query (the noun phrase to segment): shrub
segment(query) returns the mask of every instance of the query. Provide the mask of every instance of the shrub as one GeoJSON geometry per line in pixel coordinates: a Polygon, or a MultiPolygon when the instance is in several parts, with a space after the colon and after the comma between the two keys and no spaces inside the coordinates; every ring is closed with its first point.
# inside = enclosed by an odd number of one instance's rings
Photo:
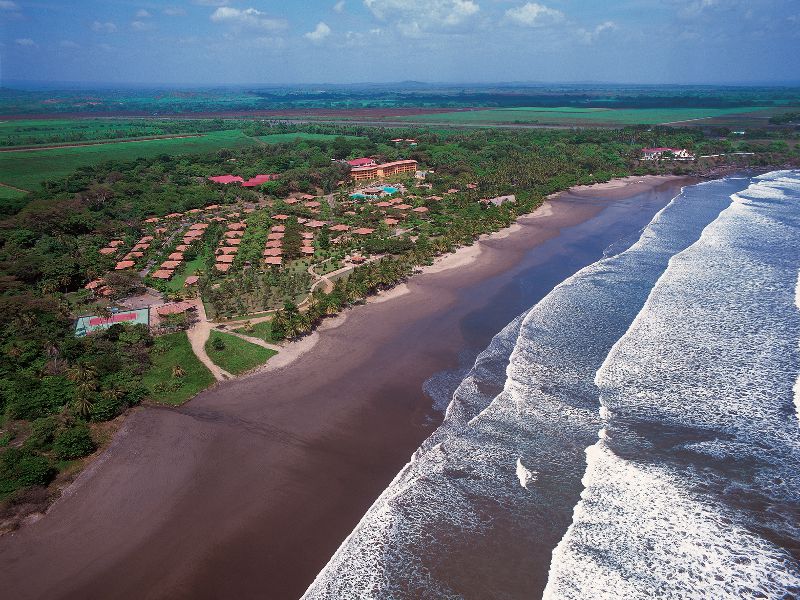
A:
{"type": "Polygon", "coordinates": [[[54,440],[57,427],[57,421],[53,416],[39,418],[32,422],[30,435],[25,442],[25,447],[36,450],[49,450],[54,440]]]}
{"type": "Polygon", "coordinates": [[[219,337],[214,337],[214,338],[211,343],[212,348],[217,351],[221,351],[225,350],[225,343],[223,339],[219,337]]]}
{"type": "Polygon", "coordinates": [[[47,485],[55,473],[47,458],[28,449],[20,448],[9,448],[0,455],[0,493],[12,492],[19,488],[37,485],[47,485]]]}
{"type": "Polygon", "coordinates": [[[63,460],[69,460],[82,457],[91,453],[95,450],[96,446],[85,423],[79,423],[73,427],[63,431],[57,435],[53,444],[53,449],[57,457],[63,460]]]}
{"type": "Polygon", "coordinates": [[[98,400],[94,402],[89,411],[90,417],[92,421],[107,421],[112,419],[120,413],[124,405],[124,400],[111,396],[101,396],[98,400]]]}

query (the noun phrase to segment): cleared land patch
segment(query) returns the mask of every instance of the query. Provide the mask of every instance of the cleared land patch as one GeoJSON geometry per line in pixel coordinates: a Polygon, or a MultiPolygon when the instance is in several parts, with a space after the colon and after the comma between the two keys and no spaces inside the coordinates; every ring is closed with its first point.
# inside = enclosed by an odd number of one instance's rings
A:
{"type": "Polygon", "coordinates": [[[211,152],[224,148],[236,148],[257,144],[254,140],[238,130],[215,131],[195,137],[172,138],[142,141],[116,141],[109,143],[70,147],[59,147],[50,149],[0,153],[0,183],[34,191],[44,180],[67,176],[80,167],[97,164],[106,161],[132,161],[138,158],[148,158],[163,154],[178,155],[211,152]]]}
{"type": "Polygon", "coordinates": [[[251,343],[236,336],[213,330],[204,348],[213,362],[226,371],[234,375],[243,373],[263,364],[278,352],[251,343]]]}
{"type": "Polygon", "coordinates": [[[524,107],[522,108],[495,109],[408,116],[399,119],[411,122],[427,122],[461,124],[517,124],[566,125],[590,126],[605,125],[660,124],[732,115],[749,114],[774,108],[772,107],[704,108],[654,108],[632,109],[582,108],[566,107],[524,107]]]}
{"type": "Polygon", "coordinates": [[[196,357],[189,342],[186,331],[160,336],[155,342],[156,346],[151,354],[152,366],[142,377],[142,383],[147,388],[149,397],[152,401],[176,405],[184,402],[215,382],[212,374],[196,357]]]}

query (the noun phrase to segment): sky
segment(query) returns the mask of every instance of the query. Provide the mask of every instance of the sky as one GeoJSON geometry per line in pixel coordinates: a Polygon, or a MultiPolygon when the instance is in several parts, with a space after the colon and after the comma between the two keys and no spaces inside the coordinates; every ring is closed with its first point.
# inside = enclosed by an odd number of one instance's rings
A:
{"type": "Polygon", "coordinates": [[[499,0],[0,0],[0,81],[73,82],[186,85],[396,82],[410,80],[430,82],[608,82],[654,84],[663,83],[754,83],[800,81],[800,0],[499,0]]]}

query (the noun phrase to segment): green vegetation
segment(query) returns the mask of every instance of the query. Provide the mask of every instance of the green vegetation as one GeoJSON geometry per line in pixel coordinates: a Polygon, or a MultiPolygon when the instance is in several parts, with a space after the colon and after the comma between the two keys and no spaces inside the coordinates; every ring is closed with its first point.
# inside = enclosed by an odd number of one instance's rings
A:
{"type": "Polygon", "coordinates": [[[251,343],[233,335],[212,330],[210,337],[205,346],[206,351],[213,362],[229,373],[236,375],[243,373],[263,364],[278,352],[251,343]]]}
{"type": "Polygon", "coordinates": [[[214,152],[223,148],[235,148],[248,146],[257,143],[238,130],[212,132],[195,137],[127,142],[114,142],[84,146],[23,151],[0,152],[0,182],[27,190],[36,190],[44,181],[62,178],[71,174],[81,167],[93,166],[108,161],[121,162],[164,155],[177,156],[205,152],[214,152]]]}
{"type": "Polygon", "coordinates": [[[201,363],[192,350],[186,332],[177,332],[156,338],[151,356],[153,365],[142,375],[142,383],[147,390],[147,397],[155,402],[177,405],[184,402],[213,383],[214,378],[210,371],[201,363]]]}
{"type": "Polygon", "coordinates": [[[467,111],[410,116],[401,118],[411,122],[426,122],[460,124],[516,124],[577,125],[589,126],[606,125],[662,124],[717,117],[727,115],[757,112],[771,107],[725,108],[626,108],[622,109],[602,108],[556,107],[520,107],[515,108],[467,111]]]}
{"type": "Polygon", "coordinates": [[[273,337],[272,332],[272,321],[262,321],[264,322],[256,323],[249,327],[245,327],[242,331],[252,337],[256,337],[264,340],[267,342],[272,343],[276,341],[273,337]]]}
{"type": "Polygon", "coordinates": [[[273,144],[280,143],[289,143],[299,141],[330,141],[335,140],[338,136],[344,139],[357,140],[366,140],[366,138],[357,136],[339,136],[332,134],[309,133],[303,132],[286,133],[257,136],[256,138],[260,141],[273,144]]]}

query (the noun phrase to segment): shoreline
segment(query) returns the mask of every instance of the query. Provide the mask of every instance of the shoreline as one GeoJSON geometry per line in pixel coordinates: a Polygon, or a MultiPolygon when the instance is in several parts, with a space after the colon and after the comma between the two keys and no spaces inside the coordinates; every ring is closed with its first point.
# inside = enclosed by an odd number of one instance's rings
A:
{"type": "Polygon", "coordinates": [[[440,258],[404,283],[326,321],[311,335],[290,345],[259,371],[215,385],[179,408],[142,407],[129,416],[107,450],[97,457],[40,519],[0,539],[0,570],[18,597],[86,598],[102,593],[118,598],[141,597],[145,574],[150,597],[188,597],[251,596],[255,590],[269,590],[271,597],[298,597],[371,504],[441,419],[420,386],[430,375],[458,366],[460,350],[484,344],[519,306],[513,303],[515,281],[531,257],[571,228],[590,223],[617,203],[620,223],[635,206],[622,206],[626,199],[651,192],[659,202],[690,179],[671,175],[650,181],[650,192],[628,184],[584,194],[579,188],[560,193],[511,226],[440,258]],[[476,313],[484,316],[476,326],[464,327],[476,313]],[[288,361],[275,361],[288,350],[288,361]]]}

